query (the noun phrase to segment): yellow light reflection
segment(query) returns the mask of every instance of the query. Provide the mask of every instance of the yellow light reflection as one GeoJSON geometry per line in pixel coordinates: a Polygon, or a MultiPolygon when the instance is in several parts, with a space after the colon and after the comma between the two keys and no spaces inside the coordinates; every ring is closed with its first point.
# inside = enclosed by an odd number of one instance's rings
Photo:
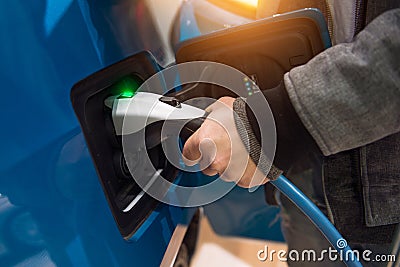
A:
{"type": "Polygon", "coordinates": [[[244,4],[254,7],[257,7],[258,5],[258,0],[234,0],[234,1],[244,4]]]}

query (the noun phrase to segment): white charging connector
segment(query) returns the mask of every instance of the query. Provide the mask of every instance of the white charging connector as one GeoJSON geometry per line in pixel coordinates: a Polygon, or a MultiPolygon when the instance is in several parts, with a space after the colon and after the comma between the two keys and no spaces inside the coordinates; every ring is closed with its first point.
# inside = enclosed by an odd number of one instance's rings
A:
{"type": "Polygon", "coordinates": [[[158,94],[146,92],[137,92],[133,97],[129,98],[110,97],[105,100],[105,105],[112,109],[112,115],[115,131],[117,135],[128,134],[135,133],[143,129],[148,125],[156,121],[175,120],[187,120],[199,118],[205,116],[205,111],[199,108],[186,104],[177,103],[173,104],[162,102],[163,96],[158,94]]]}

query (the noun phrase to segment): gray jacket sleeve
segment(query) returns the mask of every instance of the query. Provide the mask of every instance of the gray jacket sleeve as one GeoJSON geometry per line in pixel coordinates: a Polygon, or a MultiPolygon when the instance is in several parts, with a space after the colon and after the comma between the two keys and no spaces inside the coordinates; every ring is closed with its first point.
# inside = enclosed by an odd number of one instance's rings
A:
{"type": "Polygon", "coordinates": [[[284,83],[291,102],[304,125],[315,140],[324,155],[329,155],[371,143],[400,130],[400,8],[384,13],[373,21],[350,43],[337,45],[321,53],[305,65],[293,69],[284,75],[284,83]]]}

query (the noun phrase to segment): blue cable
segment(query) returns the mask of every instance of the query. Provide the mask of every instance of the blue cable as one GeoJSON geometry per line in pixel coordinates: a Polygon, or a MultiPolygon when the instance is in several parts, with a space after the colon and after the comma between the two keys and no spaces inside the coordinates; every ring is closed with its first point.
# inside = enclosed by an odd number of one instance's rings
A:
{"type": "Polygon", "coordinates": [[[279,178],[271,182],[277,189],[291,200],[317,227],[331,244],[337,251],[339,255],[339,258],[343,260],[346,265],[350,267],[363,267],[359,260],[349,246],[348,246],[346,241],[340,234],[337,230],[327,218],[317,207],[312,201],[308,198],[293,184],[285,177],[281,174],[279,178]]]}

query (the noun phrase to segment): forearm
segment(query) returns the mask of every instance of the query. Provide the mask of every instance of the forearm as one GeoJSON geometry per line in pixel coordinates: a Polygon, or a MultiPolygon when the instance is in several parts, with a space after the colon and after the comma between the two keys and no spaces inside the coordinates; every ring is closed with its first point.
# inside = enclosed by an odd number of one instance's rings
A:
{"type": "Polygon", "coordinates": [[[317,56],[307,64],[296,68],[287,73],[284,78],[285,86],[291,102],[301,120],[325,155],[329,155],[371,143],[400,130],[400,10],[396,9],[384,14],[368,25],[366,29],[359,34],[353,43],[338,45],[329,49],[317,56]]]}
{"type": "MultiPolygon", "coordinates": [[[[400,17],[400,9],[384,14],[375,21],[360,34],[354,43],[336,46],[322,53],[305,65],[294,69],[285,75],[284,83],[276,88],[263,91],[273,113],[277,131],[277,145],[274,165],[283,170],[287,170],[302,154],[311,150],[322,151],[325,156],[347,150],[367,144],[399,131],[400,127],[400,17]]],[[[246,114],[247,121],[253,136],[260,143],[260,130],[254,116],[249,108],[244,105],[243,99],[237,99],[234,109],[237,114],[246,114]]],[[[259,97],[254,95],[245,101],[250,102],[252,97],[259,97]]],[[[255,154],[250,148],[250,155],[255,154]]]]}

